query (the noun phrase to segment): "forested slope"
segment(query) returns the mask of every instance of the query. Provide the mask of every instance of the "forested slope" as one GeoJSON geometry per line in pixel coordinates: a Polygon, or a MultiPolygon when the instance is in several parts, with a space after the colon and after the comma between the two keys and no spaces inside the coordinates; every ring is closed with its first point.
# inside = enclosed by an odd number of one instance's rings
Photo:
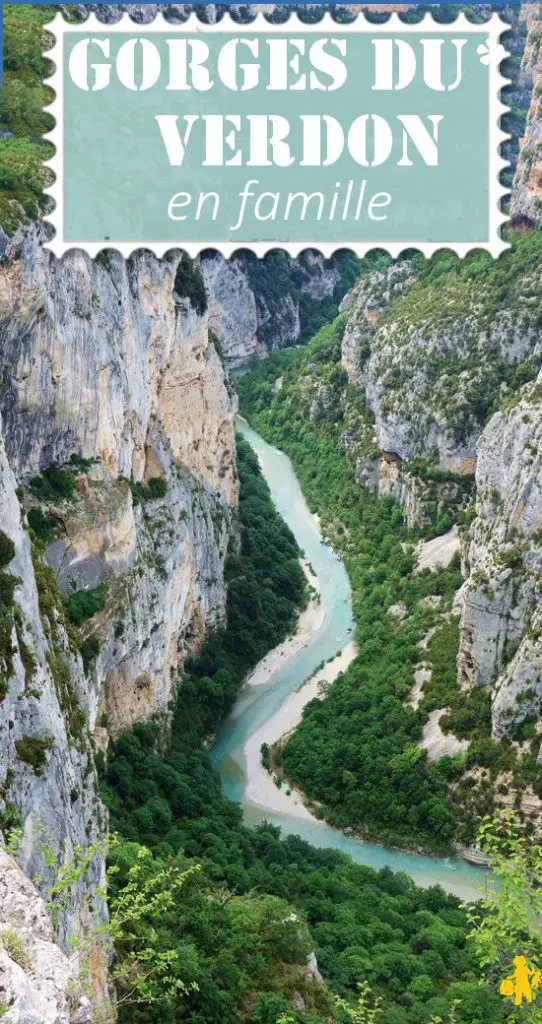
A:
{"type": "Polygon", "coordinates": [[[242,410],[256,429],[291,455],[312,509],[320,514],[325,533],[344,558],[353,587],[359,657],[323,698],[307,706],[302,724],[276,756],[285,771],[333,824],[403,845],[440,849],[474,842],[479,817],[502,803],[516,803],[531,832],[538,820],[542,770],[537,761],[539,742],[534,726],[492,740],[491,688],[461,686],[457,671],[459,606],[452,600],[463,579],[457,554],[447,569],[417,572],[414,546],[420,538],[439,536],[456,523],[467,542],[475,510],[472,467],[447,469],[447,437],[463,453],[467,435],[475,458],[477,437],[500,402],[514,403],[514,397],[537,372],[538,348],[536,267],[540,265],[540,240],[520,239],[494,269],[475,256],[463,263],[446,257],[416,262],[416,273],[407,260],[361,277],[343,314],[301,351],[276,357],[238,381],[242,410]],[[453,442],[457,420],[451,407],[444,413],[438,398],[446,382],[450,397],[459,379],[467,381],[469,364],[480,376],[470,396],[462,389],[462,422],[472,424],[453,442]],[[499,361],[490,332],[481,330],[468,304],[469,281],[477,290],[477,313],[490,308],[488,325],[500,324],[502,353],[499,361]],[[508,307],[524,300],[530,311],[513,325],[525,340],[506,349],[508,307]],[[476,356],[469,349],[469,340],[476,331],[481,339],[476,356]],[[510,289],[515,279],[519,300],[510,289]]]}

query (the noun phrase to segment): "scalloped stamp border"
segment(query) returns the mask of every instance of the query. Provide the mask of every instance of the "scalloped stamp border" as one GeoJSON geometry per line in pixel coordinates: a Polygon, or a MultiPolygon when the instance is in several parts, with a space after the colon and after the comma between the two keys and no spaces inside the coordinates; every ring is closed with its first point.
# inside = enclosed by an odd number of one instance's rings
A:
{"type": "MultiPolygon", "coordinates": [[[[54,91],[55,100],[46,108],[55,119],[55,128],[45,137],[54,145],[54,156],[45,164],[53,171],[54,183],[46,189],[54,203],[54,209],[44,218],[56,232],[46,246],[59,256],[72,249],[83,249],[93,258],[105,248],[114,248],[126,257],[141,247],[152,251],[159,257],[174,249],[183,249],[193,258],[206,249],[216,249],[228,258],[238,249],[249,249],[261,258],[270,250],[282,249],[294,257],[306,249],[317,249],[325,258],[346,247],[361,257],[374,248],[385,250],[394,258],[407,249],[415,249],[428,256],[441,249],[450,249],[463,256],[473,249],[485,249],[495,258],[508,246],[501,236],[501,227],[507,219],[501,208],[502,197],[508,190],[500,184],[500,172],[508,163],[500,154],[502,143],[510,137],[501,129],[500,120],[508,108],[501,100],[501,89],[509,82],[500,72],[501,61],[508,55],[500,39],[509,26],[495,12],[487,23],[473,24],[461,13],[452,24],[438,24],[428,13],[419,23],[407,24],[394,12],[386,23],[374,24],[360,14],[353,22],[338,25],[328,11],[318,23],[305,24],[291,18],[284,24],[269,23],[261,12],[246,27],[234,22],[228,14],[215,24],[203,24],[193,13],[185,23],[172,24],[159,15],[150,24],[138,25],[125,13],[118,22],[106,25],[93,14],[84,22],[75,25],[66,22],[60,13],[47,27],[56,40],[48,54],[55,68],[47,83],[54,91]],[[418,35],[460,38],[482,35],[478,49],[480,63],[488,67],[487,181],[483,191],[487,201],[487,237],[464,240],[420,238],[354,238],[341,233],[341,222],[327,237],[309,238],[258,237],[253,224],[237,237],[197,237],[197,230],[186,238],[179,229],[179,237],[157,238],[148,237],[149,229],[141,230],[141,236],[128,239],[115,236],[114,230],[96,240],[85,229],[75,238],[73,228],[66,230],[70,209],[74,211],[74,162],[69,164],[70,139],[80,131],[73,95],[70,104],[66,88],[65,39],[67,35],[83,38],[110,38],[113,42],[119,34],[152,41],[159,34],[172,38],[200,38],[217,44],[229,38],[294,36],[348,38],[361,33],[374,39],[389,35],[399,38],[418,35]]],[[[87,177],[84,210],[92,209],[90,186],[92,175],[83,168],[81,177],[87,177]]],[[[122,181],[124,168],[113,163],[108,169],[108,180],[122,181]]],[[[85,92],[86,143],[93,142],[89,132],[89,93],[85,92]]],[[[226,185],[226,175],[219,169],[215,170],[216,190],[226,185]]],[[[246,179],[255,180],[257,168],[245,167],[246,179]]],[[[307,169],[305,179],[312,192],[318,189],[307,169]]],[[[156,145],[164,159],[167,154],[158,135],[156,145]]],[[[235,109],[235,101],[226,112],[218,105],[214,111],[229,113],[235,109]]],[[[279,106],[283,112],[289,101],[287,96],[279,106]]],[[[138,209],[148,209],[140,195],[138,209]]],[[[232,92],[234,100],[249,94],[232,92]]],[[[427,223],[427,235],[431,236],[431,223],[427,223]]],[[[464,160],[469,161],[469,151],[464,152],[464,160]]],[[[91,92],[90,97],[95,98],[99,93],[91,92]]]]}

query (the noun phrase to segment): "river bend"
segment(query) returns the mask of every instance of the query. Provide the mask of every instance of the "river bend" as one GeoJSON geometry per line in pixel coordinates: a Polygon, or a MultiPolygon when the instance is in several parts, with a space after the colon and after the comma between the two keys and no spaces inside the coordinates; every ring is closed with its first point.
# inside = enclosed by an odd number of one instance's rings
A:
{"type": "Polygon", "coordinates": [[[403,852],[372,843],[360,842],[321,822],[297,816],[294,800],[290,813],[279,813],[274,809],[254,803],[247,798],[247,766],[245,747],[250,739],[277,711],[286,699],[317,667],[351,642],[354,626],[349,581],[343,564],[330,548],[323,543],[317,519],[309,510],[290,461],[283,453],[267,443],[241,419],[237,428],[257,454],[275,505],[289,526],[319,580],[322,606],[325,612],[321,625],[303,647],[277,666],[264,685],[244,686],[230,714],[221,727],[210,756],[220,775],[224,792],[231,799],[243,804],[245,822],[253,827],[264,820],[280,826],[285,834],[296,834],[317,847],[336,848],[351,856],[355,862],[379,869],[385,866],[409,874],[417,884],[424,886],[439,884],[446,890],[468,900],[480,896],[486,875],[482,870],[455,858],[442,858],[403,852]]]}

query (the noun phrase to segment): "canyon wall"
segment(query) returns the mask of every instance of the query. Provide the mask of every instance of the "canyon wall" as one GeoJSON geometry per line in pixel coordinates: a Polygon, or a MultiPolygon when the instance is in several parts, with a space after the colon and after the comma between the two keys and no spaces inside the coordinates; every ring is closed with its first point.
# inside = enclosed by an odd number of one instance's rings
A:
{"type": "Polygon", "coordinates": [[[542,31],[542,23],[540,19],[540,4],[521,4],[521,17],[527,27],[527,37],[521,63],[518,80],[529,103],[525,127],[520,142],[520,152],[513,184],[510,211],[512,223],[517,229],[527,229],[533,226],[540,220],[542,212],[542,125],[541,115],[542,55],[541,51],[542,31]]]}
{"type": "Polygon", "coordinates": [[[526,718],[539,717],[542,701],[540,634],[540,584],[542,564],[541,420],[542,396],[539,374],[542,356],[539,325],[542,308],[540,281],[541,254],[527,239],[514,256],[504,260],[502,272],[480,290],[476,268],[462,273],[458,264],[432,279],[423,265],[405,261],[361,278],[341,306],[346,319],[342,345],[342,365],[362,404],[343,398],[344,441],[354,462],[359,483],[381,495],[391,495],[403,506],[406,520],[412,528],[438,526],[434,509],[449,526],[459,515],[463,526],[463,567],[467,578],[457,599],[462,622],[458,672],[461,687],[490,686],[494,738],[509,735],[526,718]]]}
{"type": "MultiPolygon", "coordinates": [[[[453,516],[473,498],[463,530],[463,567],[467,577],[458,598],[462,629],[457,676],[462,687],[485,686],[492,691],[492,730],[495,739],[511,735],[521,721],[540,718],[542,683],[540,636],[540,570],[542,563],[540,471],[542,463],[540,365],[542,358],[540,335],[540,255],[526,246],[514,259],[502,258],[502,273],[491,279],[489,266],[468,274],[442,270],[442,276],[416,278],[416,266],[406,261],[362,278],[341,304],[347,320],[342,345],[342,364],[351,383],[361,394],[371,425],[351,407],[343,439],[354,461],[359,483],[383,495],[390,494],[402,504],[408,524],[414,528],[428,526],[428,507],[436,504],[453,516]]],[[[540,87],[542,74],[540,5],[522,5],[519,11],[502,10],[513,26],[506,43],[513,56],[507,99],[515,108],[510,125],[513,137],[504,147],[513,168],[519,151],[510,207],[512,225],[519,231],[531,228],[540,218],[542,161],[537,158],[541,129],[540,87]],[[518,138],[519,113],[530,103],[522,138],[518,138]]]]}
{"type": "Polygon", "coordinates": [[[526,386],[517,397],[491,418],[478,442],[475,517],[466,540],[466,563],[468,577],[460,592],[461,636],[459,659],[459,679],[462,686],[491,686],[493,734],[496,739],[509,735],[517,724],[528,718],[540,719],[542,708],[542,474],[542,378],[541,374],[538,381],[526,386]]]}
{"type": "MultiPolygon", "coordinates": [[[[55,881],[56,873],[51,863],[59,865],[73,861],[77,847],[90,848],[105,834],[106,816],[98,798],[97,781],[87,726],[88,690],[80,654],[73,649],[64,623],[48,592],[46,580],[36,578],[29,535],[23,524],[15,478],[0,443],[0,523],[2,551],[0,626],[1,630],[0,679],[0,832],[6,840],[16,826],[22,829],[17,847],[19,862],[29,877],[40,877],[45,889],[55,881]]],[[[59,921],[59,934],[64,940],[85,925],[80,915],[85,896],[91,899],[103,876],[103,857],[98,849],[59,921]]]]}
{"type": "Polygon", "coordinates": [[[12,858],[0,851],[0,931],[9,937],[0,948],[0,993],[3,1007],[2,1020],[5,1024],[92,1024],[93,1017],[90,999],[82,992],[77,967],[77,957],[68,957],[56,944],[47,906],[39,893],[12,858]]]}
{"type": "Polygon", "coordinates": [[[232,368],[246,365],[254,355],[261,358],[272,352],[296,343],[302,334],[304,301],[313,307],[332,299],[341,276],[339,260],[324,260],[320,254],[309,250],[297,260],[290,259],[284,252],[276,252],[259,261],[250,254],[240,254],[227,261],[217,253],[204,256],[201,262],[209,300],[209,324],[218,339],[225,362],[232,368]]]}
{"type": "Polygon", "coordinates": [[[227,547],[233,535],[237,489],[234,428],[236,404],[208,324],[207,304],[201,271],[177,253],[162,262],[143,252],[126,262],[111,252],[93,262],[81,253],[68,254],[62,261],[45,252],[35,231],[30,229],[9,243],[0,270],[0,352],[2,443],[0,451],[0,739],[4,756],[0,762],[0,834],[17,838],[17,861],[46,896],[59,871],[85,850],[90,861],[56,922],[60,944],[88,928],[87,897],[91,907],[103,875],[103,840],[108,822],[97,792],[94,754],[113,734],[156,713],[166,714],[185,654],[197,649],[207,628],[224,622],[226,593],[223,570],[227,547]],[[80,619],[69,616],[66,601],[84,602],[80,619]],[[95,610],[84,605],[95,594],[101,596],[95,610]]]}

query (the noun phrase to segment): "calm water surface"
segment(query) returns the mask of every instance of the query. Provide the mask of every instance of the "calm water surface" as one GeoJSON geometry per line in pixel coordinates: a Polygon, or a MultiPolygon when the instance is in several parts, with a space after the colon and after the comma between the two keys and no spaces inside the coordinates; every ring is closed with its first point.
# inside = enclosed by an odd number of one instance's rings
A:
{"type": "Polygon", "coordinates": [[[242,691],[231,713],[222,725],[211,753],[212,760],[220,775],[224,792],[231,799],[242,803],[247,824],[254,826],[265,820],[280,826],[285,834],[299,835],[315,846],[338,849],[350,855],[355,862],[378,869],[386,866],[394,870],[407,872],[419,885],[428,886],[436,884],[466,899],[476,898],[481,893],[487,874],[482,870],[459,860],[404,853],[375,844],[359,842],[321,822],[315,823],[287,815],[277,815],[244,801],[246,782],[243,748],[250,735],[266,721],[280,705],[288,694],[307,678],[321,662],[333,656],[352,639],[354,629],[349,581],[342,563],[323,542],[317,521],[308,509],[289,459],[281,452],[267,443],[243,421],[239,420],[238,429],[259,457],[275,505],[289,526],[320,581],[322,602],[326,612],[322,626],[309,643],[275,673],[269,684],[242,691]]]}

